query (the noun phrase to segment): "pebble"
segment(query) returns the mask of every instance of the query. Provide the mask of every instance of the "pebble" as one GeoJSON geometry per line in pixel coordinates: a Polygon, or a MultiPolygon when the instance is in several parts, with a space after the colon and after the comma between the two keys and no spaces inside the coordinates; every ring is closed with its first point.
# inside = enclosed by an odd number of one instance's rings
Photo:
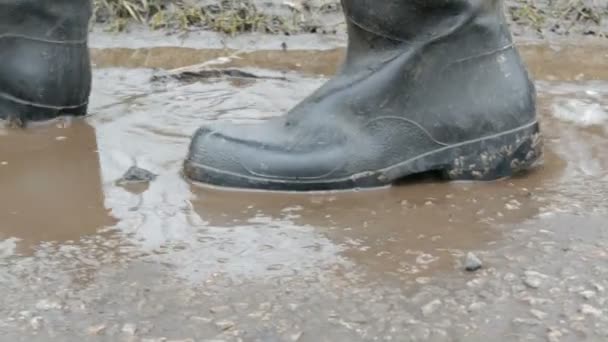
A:
{"type": "Polygon", "coordinates": [[[442,301],[438,299],[435,299],[425,305],[421,308],[421,310],[424,316],[429,316],[435,312],[442,304],[442,301]]]}
{"type": "Polygon", "coordinates": [[[530,312],[532,315],[540,320],[541,320],[545,319],[548,315],[547,313],[540,310],[535,309],[531,309],[530,312]]]}
{"type": "Polygon", "coordinates": [[[562,339],[561,338],[563,335],[560,330],[554,329],[548,329],[547,338],[548,342],[558,342],[562,339]]]}
{"type": "Polygon", "coordinates": [[[476,312],[486,307],[486,303],[482,302],[475,302],[470,305],[467,310],[470,312],[476,312]]]}
{"type": "Polygon", "coordinates": [[[301,338],[303,334],[303,332],[298,332],[291,334],[289,338],[290,338],[290,341],[295,342],[299,341],[301,338]]]}
{"type": "Polygon", "coordinates": [[[140,168],[136,166],[133,166],[127,170],[123,176],[119,179],[118,183],[140,183],[154,181],[157,177],[157,175],[147,170],[140,168]]]}
{"type": "Polygon", "coordinates": [[[595,283],[593,285],[595,289],[599,292],[604,292],[605,290],[605,289],[601,284],[595,283]]]}
{"type": "Polygon", "coordinates": [[[547,278],[547,276],[541,273],[534,271],[526,271],[524,275],[523,282],[526,286],[533,289],[537,289],[542,285],[543,279],[547,278]]]}
{"type": "Polygon", "coordinates": [[[19,319],[24,319],[29,317],[33,314],[29,311],[25,310],[19,312],[19,319]]]}
{"type": "Polygon", "coordinates": [[[90,327],[87,329],[87,333],[90,335],[98,335],[102,334],[105,329],[106,329],[106,325],[104,324],[98,324],[100,325],[95,325],[90,327]]]}
{"type": "Polygon", "coordinates": [[[588,304],[583,304],[580,309],[579,311],[584,314],[587,315],[591,315],[597,317],[598,317],[602,315],[602,310],[596,308],[588,304]]]}
{"type": "Polygon", "coordinates": [[[124,324],[121,330],[122,332],[127,334],[130,335],[135,335],[137,328],[135,324],[131,323],[126,323],[128,324],[124,324]]]}
{"type": "Polygon", "coordinates": [[[468,252],[465,259],[465,270],[471,272],[477,271],[478,270],[482,268],[482,262],[474,253],[470,252],[468,252]]]}
{"type": "Polygon", "coordinates": [[[220,330],[225,331],[230,329],[234,327],[235,325],[235,323],[231,321],[227,320],[222,320],[215,322],[216,328],[217,326],[220,330]]]}
{"type": "Polygon", "coordinates": [[[58,302],[46,299],[43,299],[39,301],[35,304],[36,309],[46,311],[56,309],[61,309],[62,305],[58,302]]]}
{"type": "Polygon", "coordinates": [[[424,285],[430,283],[431,279],[432,278],[426,277],[419,277],[414,280],[419,284],[424,285]]]}
{"type": "Polygon", "coordinates": [[[217,314],[229,312],[231,309],[230,307],[225,305],[226,306],[218,306],[210,308],[210,310],[209,311],[214,314],[217,314]]]}
{"type": "Polygon", "coordinates": [[[540,322],[536,319],[517,318],[515,318],[514,320],[513,318],[513,323],[517,325],[522,325],[535,326],[540,324],[540,322]]]}
{"type": "Polygon", "coordinates": [[[36,316],[32,318],[31,318],[29,323],[30,323],[31,328],[34,330],[39,330],[41,327],[43,322],[43,318],[40,316],[36,316]]]}
{"type": "Polygon", "coordinates": [[[581,296],[586,299],[588,300],[594,297],[595,297],[596,294],[595,291],[590,290],[587,290],[580,292],[581,296]]]}
{"type": "Polygon", "coordinates": [[[516,280],[517,278],[517,276],[513,273],[509,273],[511,272],[507,273],[506,273],[503,278],[506,282],[512,282],[516,280]]]}
{"type": "Polygon", "coordinates": [[[197,316],[194,316],[190,317],[190,320],[206,323],[210,323],[214,320],[212,318],[197,316]]]}

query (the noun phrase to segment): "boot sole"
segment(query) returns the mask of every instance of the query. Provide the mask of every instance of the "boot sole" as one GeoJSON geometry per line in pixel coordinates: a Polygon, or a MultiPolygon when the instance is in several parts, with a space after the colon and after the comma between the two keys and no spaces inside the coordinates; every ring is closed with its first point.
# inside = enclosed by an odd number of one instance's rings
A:
{"type": "Polygon", "coordinates": [[[443,178],[449,180],[466,180],[489,181],[509,177],[534,167],[542,161],[542,140],[538,122],[535,122],[498,134],[447,146],[428,152],[381,170],[365,172],[344,178],[312,180],[284,179],[268,179],[228,172],[187,160],[184,164],[184,173],[191,180],[219,187],[280,191],[319,191],[382,187],[392,184],[405,177],[426,172],[439,171],[443,178]]]}
{"type": "Polygon", "coordinates": [[[83,116],[87,114],[87,110],[88,104],[84,104],[65,108],[53,108],[48,106],[42,105],[19,103],[0,96],[0,119],[8,121],[9,125],[24,126],[26,125],[28,121],[41,121],[50,120],[64,115],[69,116],[83,116]]]}

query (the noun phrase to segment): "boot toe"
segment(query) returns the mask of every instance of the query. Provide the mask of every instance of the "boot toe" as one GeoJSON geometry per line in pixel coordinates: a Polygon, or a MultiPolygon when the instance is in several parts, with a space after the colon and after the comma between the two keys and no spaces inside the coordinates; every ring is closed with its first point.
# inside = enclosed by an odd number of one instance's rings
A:
{"type": "Polygon", "coordinates": [[[219,186],[243,188],[253,188],[283,190],[296,188],[307,189],[312,187],[322,189],[325,180],[343,176],[348,157],[347,138],[342,133],[334,131],[330,134],[322,129],[308,131],[304,130],[290,131],[282,119],[255,124],[216,123],[201,127],[194,135],[184,169],[187,176],[192,180],[219,186]]]}

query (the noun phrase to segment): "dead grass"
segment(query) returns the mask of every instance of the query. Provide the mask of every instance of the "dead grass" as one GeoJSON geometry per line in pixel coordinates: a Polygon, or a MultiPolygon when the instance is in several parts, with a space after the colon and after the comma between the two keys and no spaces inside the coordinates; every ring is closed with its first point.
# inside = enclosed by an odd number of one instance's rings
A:
{"type": "Polygon", "coordinates": [[[233,35],[244,32],[291,33],[298,25],[296,17],[288,18],[267,15],[258,11],[254,4],[247,0],[223,0],[214,5],[201,6],[195,2],[173,0],[94,0],[94,22],[109,23],[112,30],[121,31],[125,29],[130,22],[137,22],[149,25],[152,29],[173,29],[186,30],[194,28],[208,29],[233,35]]]}
{"type": "Polygon", "coordinates": [[[555,33],[559,35],[569,35],[573,33],[578,34],[600,36],[606,37],[608,33],[606,30],[607,25],[601,21],[608,20],[608,2],[604,0],[514,0],[507,2],[507,8],[511,21],[516,25],[529,27],[538,32],[541,36],[549,32],[555,33]]]}
{"type": "MultiPolygon", "coordinates": [[[[258,10],[251,0],[218,0],[209,5],[201,5],[201,1],[193,0],[94,0],[94,21],[108,23],[111,30],[123,31],[129,23],[136,22],[146,24],[155,29],[181,30],[202,29],[217,31],[232,35],[245,32],[258,32],[287,34],[305,32],[325,32],[323,20],[315,22],[306,19],[304,13],[307,9],[292,8],[291,14],[277,15],[269,15],[258,10]]],[[[608,36],[608,26],[606,22],[608,15],[608,0],[505,0],[507,11],[512,24],[521,28],[525,31],[536,31],[541,37],[550,32],[560,35],[579,34],[601,36],[608,36]]],[[[330,11],[341,11],[337,0],[330,11]]]]}

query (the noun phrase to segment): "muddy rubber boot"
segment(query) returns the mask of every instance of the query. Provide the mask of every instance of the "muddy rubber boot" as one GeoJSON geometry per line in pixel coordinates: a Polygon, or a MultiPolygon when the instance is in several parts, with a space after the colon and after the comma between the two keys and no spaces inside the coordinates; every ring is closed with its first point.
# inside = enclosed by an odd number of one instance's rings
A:
{"type": "Polygon", "coordinates": [[[349,39],[346,60],[337,75],[284,116],[256,124],[213,124],[200,128],[193,138],[185,165],[185,174],[193,180],[219,186],[260,189],[305,191],[376,187],[390,184],[406,176],[423,172],[438,171],[450,180],[491,180],[505,177],[533,166],[541,155],[541,142],[535,107],[535,91],[526,69],[514,45],[505,19],[501,0],[342,0],[348,24],[349,39]]]}
{"type": "Polygon", "coordinates": [[[0,119],[5,119],[22,124],[30,120],[46,120],[62,115],[85,115],[91,84],[91,68],[87,41],[89,20],[91,16],[91,0],[0,0],[0,119]]]}

